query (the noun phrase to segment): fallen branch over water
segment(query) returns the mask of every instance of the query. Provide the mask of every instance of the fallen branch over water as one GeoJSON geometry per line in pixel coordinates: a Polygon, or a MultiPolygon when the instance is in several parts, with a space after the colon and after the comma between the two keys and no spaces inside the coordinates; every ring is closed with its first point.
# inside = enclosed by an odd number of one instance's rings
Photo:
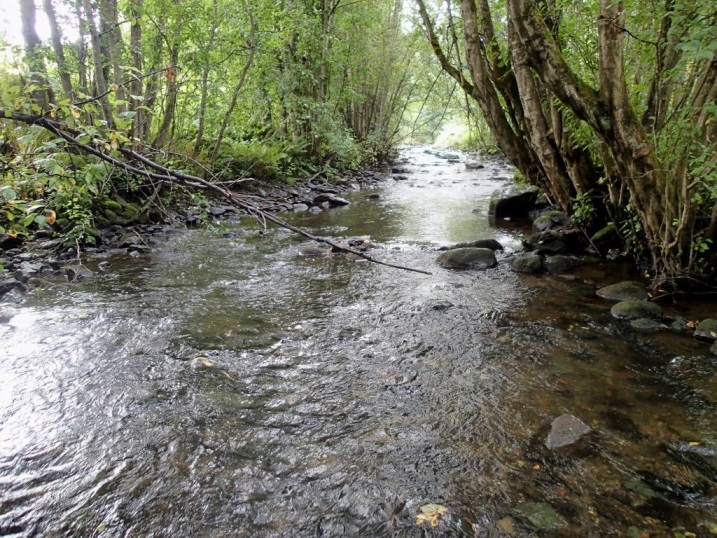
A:
{"type": "Polygon", "coordinates": [[[0,119],[6,119],[39,126],[46,129],[77,148],[135,176],[147,178],[164,183],[184,185],[194,187],[202,187],[216,192],[238,207],[246,211],[251,215],[271,222],[313,241],[331,246],[336,251],[349,253],[376,264],[407,271],[430,275],[430,272],[382,261],[350,247],[337,243],[331,239],[314,235],[290,224],[277,216],[260,208],[243,197],[231,191],[220,184],[208,181],[200,177],[185,173],[162,166],[143,155],[131,149],[120,147],[116,150],[127,160],[123,160],[109,154],[102,149],[108,145],[94,139],[92,144],[79,141],[77,137],[81,132],[64,128],[60,122],[44,116],[15,113],[10,113],[0,110],[0,119]]]}

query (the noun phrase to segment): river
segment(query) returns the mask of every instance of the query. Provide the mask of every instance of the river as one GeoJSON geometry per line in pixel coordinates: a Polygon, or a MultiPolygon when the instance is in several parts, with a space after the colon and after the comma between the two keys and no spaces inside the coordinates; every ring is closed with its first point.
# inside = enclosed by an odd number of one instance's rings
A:
{"type": "MultiPolygon", "coordinates": [[[[290,215],[291,223],[331,237],[370,235],[378,247],[370,253],[381,260],[430,271],[429,276],[339,257],[302,257],[308,242],[285,231],[248,221],[169,234],[149,255],[111,258],[109,271],[97,271],[98,258],[85,262],[97,274],[86,281],[63,285],[50,279],[21,306],[0,306],[0,535],[21,536],[685,536],[711,536],[717,533],[717,424],[717,359],[690,336],[668,333],[640,334],[609,318],[610,304],[594,295],[597,287],[637,276],[621,265],[600,262],[578,269],[571,277],[518,275],[509,269],[509,256],[520,248],[523,228],[487,225],[489,195],[513,176],[508,167],[491,161],[482,169],[467,172],[464,165],[422,148],[404,149],[408,180],[390,180],[368,200],[365,191],[351,194],[352,205],[320,213],[290,215]],[[436,265],[436,246],[493,237],[507,247],[497,268],[479,272],[451,272],[436,265]],[[566,412],[582,419],[593,430],[577,451],[548,451],[543,443],[552,420],[566,412]]],[[[714,305],[666,305],[665,311],[692,319],[708,317],[714,305]]]]}

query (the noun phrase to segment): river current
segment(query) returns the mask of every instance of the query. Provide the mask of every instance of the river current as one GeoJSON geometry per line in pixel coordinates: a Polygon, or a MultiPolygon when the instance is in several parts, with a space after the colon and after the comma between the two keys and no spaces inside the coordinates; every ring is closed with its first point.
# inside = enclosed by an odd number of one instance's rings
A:
{"type": "MultiPolygon", "coordinates": [[[[610,304],[594,295],[598,286],[640,277],[619,264],[597,262],[578,269],[568,277],[518,275],[508,268],[526,230],[513,226],[488,226],[487,209],[491,192],[513,180],[509,167],[489,161],[483,169],[466,171],[464,155],[447,156],[418,147],[404,150],[408,180],[388,180],[369,200],[366,191],[354,192],[349,207],[289,216],[291,222],[321,236],[368,236],[377,246],[370,255],[389,262],[430,271],[428,276],[335,256],[302,257],[310,243],[283,230],[247,221],[170,234],[149,255],[111,258],[109,271],[97,271],[98,258],[85,263],[96,275],[82,282],[63,284],[50,279],[20,306],[0,304],[0,536],[277,536],[713,536],[717,534],[717,358],[689,335],[637,333],[610,318],[610,304]],[[507,247],[494,270],[460,272],[444,270],[436,264],[437,246],[492,237],[507,247]],[[593,428],[577,450],[549,451],[542,443],[553,419],[568,412],[593,428]]],[[[664,311],[691,319],[709,318],[714,305],[668,305],[664,311]]]]}

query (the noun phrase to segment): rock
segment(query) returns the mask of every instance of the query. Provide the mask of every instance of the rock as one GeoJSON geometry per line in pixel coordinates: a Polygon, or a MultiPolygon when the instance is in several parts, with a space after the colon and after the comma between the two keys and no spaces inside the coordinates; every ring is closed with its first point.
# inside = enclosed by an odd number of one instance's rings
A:
{"type": "Polygon", "coordinates": [[[92,277],[94,273],[85,267],[81,265],[75,265],[73,266],[69,266],[65,268],[64,272],[69,282],[75,282],[83,280],[92,277]]]}
{"type": "Polygon", "coordinates": [[[611,314],[614,318],[622,320],[633,320],[642,318],[659,319],[662,317],[662,312],[660,307],[656,304],[645,301],[622,301],[614,305],[611,309],[611,314]]]}
{"type": "Polygon", "coordinates": [[[321,193],[313,199],[313,205],[321,205],[325,203],[332,207],[341,206],[345,206],[350,204],[350,202],[331,193],[321,193]]]}
{"type": "Polygon", "coordinates": [[[411,173],[409,169],[405,167],[393,167],[391,170],[392,174],[404,174],[411,173]]]}
{"type": "Polygon", "coordinates": [[[655,332],[666,327],[663,324],[653,319],[645,318],[639,318],[631,321],[630,325],[634,330],[647,333],[651,332],[655,332]]]}
{"type": "Polygon", "coordinates": [[[291,206],[296,213],[300,213],[303,211],[307,211],[309,210],[309,206],[305,204],[295,204],[291,206]]]}
{"type": "Polygon", "coordinates": [[[405,175],[395,175],[394,174],[393,179],[399,181],[404,181],[409,179],[409,177],[405,175]]]}
{"type": "Polygon", "coordinates": [[[5,303],[21,304],[25,298],[25,292],[26,288],[23,286],[22,288],[14,287],[5,293],[0,295],[0,302],[5,303]]]}
{"type": "Polygon", "coordinates": [[[380,199],[380,195],[375,193],[371,193],[364,196],[365,199],[368,200],[376,200],[380,199]]]}
{"type": "Polygon", "coordinates": [[[15,280],[7,280],[0,283],[0,299],[4,298],[8,294],[14,291],[18,291],[24,294],[26,291],[26,286],[22,282],[15,280]]]}
{"type": "Polygon", "coordinates": [[[643,284],[635,281],[625,281],[600,288],[596,293],[600,297],[608,300],[617,301],[648,301],[648,296],[646,288],[643,284]]]}
{"type": "Polygon", "coordinates": [[[561,521],[557,514],[549,504],[545,503],[536,503],[532,502],[523,504],[516,508],[516,513],[521,517],[526,520],[534,527],[539,530],[554,530],[561,526],[561,521]]]}
{"type": "Polygon", "coordinates": [[[564,414],[555,419],[552,423],[550,431],[545,441],[545,446],[551,450],[573,444],[586,434],[590,432],[591,428],[580,419],[570,414],[564,414]]]}
{"type": "Polygon", "coordinates": [[[678,333],[686,333],[688,329],[688,321],[684,318],[680,316],[676,316],[672,318],[670,324],[668,328],[672,331],[678,333]]]}
{"type": "Polygon", "coordinates": [[[504,248],[497,240],[493,239],[480,239],[475,241],[469,242],[462,242],[451,246],[447,246],[438,248],[439,251],[445,251],[452,250],[460,248],[486,248],[494,251],[499,250],[504,250],[504,248]]]}
{"type": "Polygon", "coordinates": [[[533,228],[535,232],[541,232],[569,224],[570,220],[565,214],[559,211],[547,211],[536,218],[533,223],[533,228]]]}
{"type": "Polygon", "coordinates": [[[318,214],[323,212],[322,208],[318,206],[314,206],[309,209],[309,213],[314,214],[318,214]]]}
{"type": "Polygon", "coordinates": [[[715,356],[717,356],[717,343],[714,343],[710,348],[710,352],[715,356]]]}
{"type": "Polygon", "coordinates": [[[708,318],[699,322],[694,333],[694,337],[698,339],[710,342],[714,342],[717,338],[717,320],[708,318]]]}
{"type": "Polygon", "coordinates": [[[111,265],[109,261],[103,261],[98,264],[98,268],[102,271],[108,271],[111,265]]]}
{"type": "Polygon", "coordinates": [[[466,170],[473,170],[484,169],[485,165],[475,162],[466,162],[465,165],[466,170]]]}
{"type": "Polygon", "coordinates": [[[485,248],[460,248],[458,249],[450,250],[443,253],[438,257],[437,261],[442,267],[450,269],[485,269],[493,267],[497,265],[495,254],[492,250],[485,248]]]}
{"type": "Polygon", "coordinates": [[[127,248],[139,245],[144,245],[145,243],[144,239],[136,233],[126,233],[119,239],[118,244],[118,248],[127,248]]]}
{"type": "Polygon", "coordinates": [[[534,253],[530,253],[514,258],[511,264],[511,268],[514,272],[535,274],[541,271],[543,267],[543,261],[542,257],[534,253]]]}
{"type": "Polygon", "coordinates": [[[308,258],[314,258],[325,257],[329,255],[330,250],[325,248],[314,246],[310,246],[301,249],[299,253],[300,256],[308,258]]]}
{"type": "Polygon", "coordinates": [[[0,238],[0,250],[9,250],[21,246],[23,242],[22,236],[18,236],[14,237],[7,235],[2,235],[0,238]]]}
{"type": "Polygon", "coordinates": [[[493,222],[507,218],[523,218],[528,216],[529,212],[533,209],[539,193],[539,188],[532,186],[522,186],[512,185],[496,190],[493,194],[490,201],[489,210],[489,220],[493,222]]]}
{"type": "Polygon", "coordinates": [[[557,274],[566,272],[573,268],[574,264],[574,260],[569,257],[561,255],[554,255],[550,256],[546,256],[543,262],[543,266],[547,272],[557,274]]]}
{"type": "Polygon", "coordinates": [[[532,249],[539,254],[561,254],[566,253],[568,249],[563,237],[560,233],[553,231],[545,231],[533,235],[528,242],[532,249]]]}

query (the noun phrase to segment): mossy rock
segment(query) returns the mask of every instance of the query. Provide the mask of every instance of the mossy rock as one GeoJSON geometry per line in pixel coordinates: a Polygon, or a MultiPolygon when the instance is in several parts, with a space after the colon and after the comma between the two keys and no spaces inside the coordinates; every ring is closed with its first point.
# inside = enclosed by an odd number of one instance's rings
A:
{"type": "Polygon", "coordinates": [[[104,207],[108,210],[114,211],[117,212],[121,212],[123,209],[121,204],[113,200],[109,199],[105,199],[103,202],[104,207]]]}
{"type": "Polygon", "coordinates": [[[447,251],[443,253],[438,257],[437,262],[443,267],[449,269],[486,269],[496,266],[497,262],[494,251],[484,248],[460,248],[447,251]]]}
{"type": "Polygon", "coordinates": [[[645,301],[623,301],[614,305],[611,309],[611,315],[615,318],[622,320],[634,320],[643,318],[652,319],[661,319],[662,315],[662,310],[658,305],[645,301]]]}
{"type": "Polygon", "coordinates": [[[699,322],[696,328],[694,336],[698,339],[710,342],[714,342],[717,338],[717,320],[715,319],[708,318],[699,322]]]}
{"type": "Polygon", "coordinates": [[[552,210],[542,214],[535,219],[533,223],[533,229],[537,232],[542,232],[554,228],[567,225],[570,221],[569,217],[560,211],[552,210]]]}
{"type": "Polygon", "coordinates": [[[596,292],[599,297],[609,300],[616,301],[647,301],[648,297],[647,290],[645,286],[639,282],[633,281],[626,281],[606,286],[601,288],[596,292]]]}
{"type": "Polygon", "coordinates": [[[534,274],[540,272],[543,268],[543,258],[536,254],[528,254],[526,255],[522,255],[514,258],[511,264],[511,268],[514,272],[534,274]]]}

